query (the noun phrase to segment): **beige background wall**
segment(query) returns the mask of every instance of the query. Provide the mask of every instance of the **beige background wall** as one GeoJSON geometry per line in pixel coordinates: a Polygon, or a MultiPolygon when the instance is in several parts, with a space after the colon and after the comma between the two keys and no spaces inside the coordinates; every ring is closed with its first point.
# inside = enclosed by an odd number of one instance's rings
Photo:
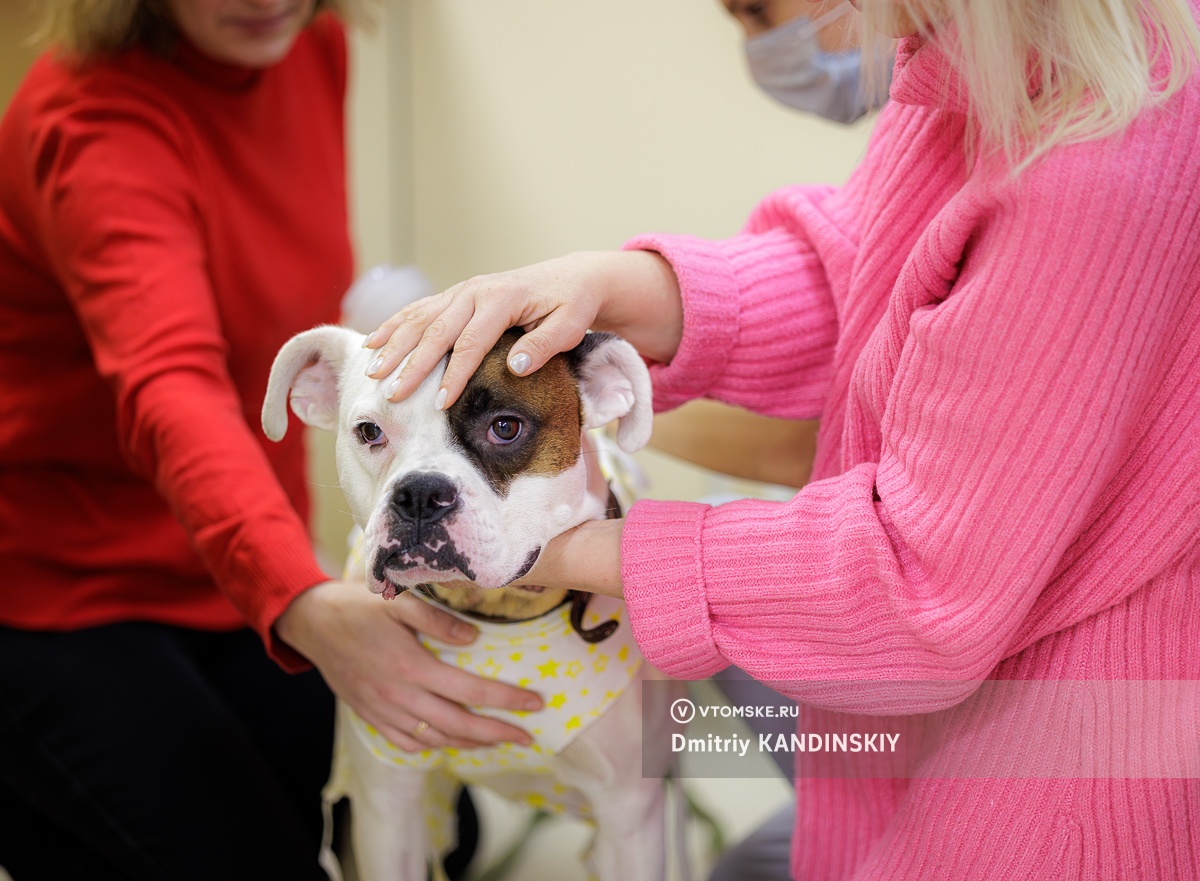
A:
{"type": "MultiPolygon", "coordinates": [[[[639,231],[669,231],[716,237],[735,233],[757,200],[773,188],[793,182],[841,183],[864,151],[870,121],[847,128],[783,109],[756,91],[745,70],[740,32],[717,0],[383,0],[375,30],[354,36],[350,133],[353,216],[360,266],[416,261],[440,288],[478,273],[510,268],[577,249],[612,248],[639,231]]],[[[760,492],[762,488],[723,480],[648,452],[639,458],[653,479],[649,495],[692,499],[717,492],[760,492]]],[[[0,0],[0,100],[6,101],[31,54],[19,44],[29,29],[26,0],[0,0]]],[[[340,556],[346,524],[325,438],[315,438],[319,531],[334,558],[340,556]]]]}
{"type": "MultiPolygon", "coordinates": [[[[359,124],[377,128],[380,114],[395,118],[411,102],[410,126],[392,124],[388,150],[394,161],[392,183],[410,173],[412,200],[391,207],[390,255],[413,256],[440,286],[475,273],[502,269],[576,249],[614,247],[633,233],[660,229],[715,237],[734,233],[756,200],[775,186],[797,182],[841,182],[863,152],[869,122],[847,128],[781,109],[753,88],[743,64],[740,32],[715,0],[388,0],[380,29],[360,46],[359,124]],[[370,81],[380,73],[379,45],[389,50],[387,86],[370,81]]],[[[375,235],[379,204],[363,201],[358,216],[367,262],[377,259],[375,235]]]]}
{"type": "Polygon", "coordinates": [[[25,43],[32,29],[32,13],[35,8],[31,0],[0,0],[0,107],[6,106],[26,68],[34,56],[33,51],[25,43]]]}

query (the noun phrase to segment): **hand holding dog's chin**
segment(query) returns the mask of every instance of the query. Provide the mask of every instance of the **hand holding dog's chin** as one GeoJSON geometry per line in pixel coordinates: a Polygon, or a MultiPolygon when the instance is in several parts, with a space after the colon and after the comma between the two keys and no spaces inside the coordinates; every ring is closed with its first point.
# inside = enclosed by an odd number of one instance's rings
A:
{"type": "Polygon", "coordinates": [[[546,546],[537,563],[522,582],[554,588],[563,588],[623,598],[620,564],[620,546],[624,519],[589,521],[554,538],[546,546]]]}

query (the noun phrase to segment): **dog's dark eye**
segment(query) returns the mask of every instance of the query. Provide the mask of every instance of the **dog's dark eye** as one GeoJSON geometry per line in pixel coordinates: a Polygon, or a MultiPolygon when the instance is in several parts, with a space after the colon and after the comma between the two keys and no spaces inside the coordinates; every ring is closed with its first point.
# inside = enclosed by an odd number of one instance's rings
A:
{"type": "Polygon", "coordinates": [[[500,417],[492,421],[487,433],[487,440],[494,444],[507,445],[515,441],[521,435],[523,424],[517,419],[510,417],[500,417]]]}
{"type": "Polygon", "coordinates": [[[364,422],[357,425],[355,430],[361,442],[370,446],[378,446],[386,443],[387,439],[383,431],[377,424],[369,422],[364,422]]]}

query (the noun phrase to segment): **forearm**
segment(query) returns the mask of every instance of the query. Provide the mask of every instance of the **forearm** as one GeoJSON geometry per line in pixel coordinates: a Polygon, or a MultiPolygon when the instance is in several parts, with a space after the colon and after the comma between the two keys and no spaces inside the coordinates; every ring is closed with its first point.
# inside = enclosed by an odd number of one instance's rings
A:
{"type": "Polygon", "coordinates": [[[622,598],[620,550],[624,520],[598,520],[586,522],[560,535],[547,544],[534,568],[523,581],[548,587],[597,593],[622,598]]]}
{"type": "Polygon", "coordinates": [[[828,394],[838,327],[837,310],[822,258],[804,238],[790,229],[772,228],[715,241],[683,236],[641,236],[628,242],[625,247],[655,251],[669,262],[680,284],[683,326],[680,341],[669,363],[652,365],[655,410],[661,412],[696,398],[712,398],[779,419],[818,419],[828,394]]]}
{"type": "Polygon", "coordinates": [[[639,353],[659,363],[669,363],[678,349],[683,331],[683,315],[679,282],[670,264],[659,254],[653,251],[632,250],[606,253],[600,283],[607,294],[594,322],[594,329],[616,333],[632,344],[639,353]]]}
{"type": "MultiPolygon", "coordinates": [[[[190,535],[197,550],[220,587],[275,654],[281,649],[270,630],[273,622],[302,590],[327,579],[314,556],[307,528],[280,485],[264,450],[244,421],[237,398],[220,377],[193,370],[166,372],[125,399],[127,418],[122,420],[124,440],[134,462],[154,479],[155,485],[190,535]]],[[[293,667],[297,659],[276,656],[293,667]]]]}

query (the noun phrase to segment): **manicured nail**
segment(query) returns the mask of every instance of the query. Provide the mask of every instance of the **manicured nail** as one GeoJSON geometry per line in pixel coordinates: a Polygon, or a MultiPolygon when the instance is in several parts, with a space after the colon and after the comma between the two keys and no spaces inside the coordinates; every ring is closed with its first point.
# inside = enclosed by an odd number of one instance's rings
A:
{"type": "Polygon", "coordinates": [[[523,375],[529,368],[531,364],[531,359],[526,353],[520,353],[511,357],[508,362],[508,366],[513,373],[517,375],[523,375]]]}
{"type": "Polygon", "coordinates": [[[379,330],[376,330],[367,336],[364,340],[362,344],[363,348],[370,347],[375,341],[379,334],[379,330]]]}
{"type": "Polygon", "coordinates": [[[435,398],[435,409],[440,411],[440,410],[444,409],[448,394],[447,388],[440,388],[435,398]]]}
{"type": "Polygon", "coordinates": [[[389,399],[397,392],[400,386],[400,379],[396,379],[385,389],[385,397],[389,399]]]}
{"type": "Polygon", "coordinates": [[[382,366],[384,360],[382,356],[377,356],[370,364],[367,369],[367,374],[370,375],[376,373],[382,366]]]}

